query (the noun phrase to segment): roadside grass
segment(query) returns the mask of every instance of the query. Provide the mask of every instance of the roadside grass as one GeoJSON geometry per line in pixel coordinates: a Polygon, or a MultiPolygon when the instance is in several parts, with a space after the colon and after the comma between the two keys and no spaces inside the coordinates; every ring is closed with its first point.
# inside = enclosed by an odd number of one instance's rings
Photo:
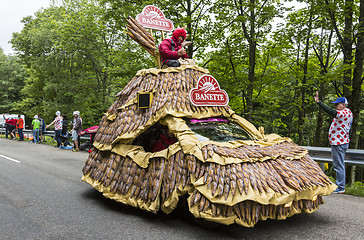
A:
{"type": "Polygon", "coordinates": [[[55,139],[54,139],[50,136],[43,136],[43,143],[49,145],[53,146],[57,146],[57,143],[55,139]]]}
{"type": "Polygon", "coordinates": [[[364,197],[364,183],[359,181],[355,181],[357,182],[354,182],[354,185],[347,187],[346,186],[345,193],[348,194],[356,196],[364,197]]]}
{"type": "MultiPolygon", "coordinates": [[[[356,181],[353,186],[352,184],[351,187],[348,183],[345,188],[345,194],[351,195],[355,196],[364,197],[364,182],[356,181]]],[[[328,176],[333,183],[337,182],[336,181],[336,180],[332,175],[328,175],[328,176]]]]}
{"type": "MultiPolygon", "coordinates": [[[[43,136],[43,140],[42,144],[48,144],[46,145],[56,146],[57,144],[57,142],[50,136],[43,136]]],[[[28,139],[25,135],[24,140],[25,142],[29,142],[29,137],[28,139]]],[[[5,135],[1,134],[0,133],[0,138],[6,138],[5,135]]],[[[19,139],[18,135],[17,135],[15,140],[19,140],[19,139]]]]}

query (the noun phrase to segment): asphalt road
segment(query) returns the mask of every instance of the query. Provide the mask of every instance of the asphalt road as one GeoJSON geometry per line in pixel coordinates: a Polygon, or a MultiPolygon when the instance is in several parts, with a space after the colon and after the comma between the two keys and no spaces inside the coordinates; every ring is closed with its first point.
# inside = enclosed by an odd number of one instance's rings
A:
{"type": "Polygon", "coordinates": [[[46,145],[14,141],[0,138],[0,239],[174,239],[315,239],[364,239],[364,199],[347,195],[331,195],[323,198],[327,202],[312,214],[299,214],[283,221],[273,220],[261,221],[253,228],[246,228],[236,225],[225,226],[201,220],[195,220],[186,208],[179,208],[168,215],[162,213],[154,214],[139,210],[105,198],[89,185],[81,181],[81,171],[87,156],[86,152],[74,152],[59,149],[46,145]]]}

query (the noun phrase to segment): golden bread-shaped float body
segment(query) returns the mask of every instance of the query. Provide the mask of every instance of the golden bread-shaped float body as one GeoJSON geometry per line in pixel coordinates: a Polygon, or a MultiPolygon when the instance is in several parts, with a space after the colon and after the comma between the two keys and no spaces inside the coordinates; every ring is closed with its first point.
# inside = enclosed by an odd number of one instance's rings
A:
{"type": "Polygon", "coordinates": [[[189,210],[196,217],[224,224],[236,223],[243,226],[252,227],[260,220],[273,219],[283,219],[302,212],[312,213],[323,203],[322,196],[328,195],[336,189],[336,185],[332,183],[308,154],[307,150],[294,143],[288,138],[284,138],[275,134],[265,135],[244,119],[235,114],[229,106],[194,106],[189,100],[189,91],[196,86],[199,77],[209,72],[205,69],[195,66],[183,66],[178,68],[141,70],[118,95],[118,98],[103,117],[95,138],[94,148],[86,161],[83,171],[83,180],[91,185],[108,198],[152,212],[163,211],[168,214],[176,208],[180,196],[187,194],[189,210]],[[200,142],[186,124],[185,118],[203,119],[211,117],[223,117],[241,126],[252,137],[250,141],[220,142],[208,141],[200,142]],[[154,153],[148,152],[141,146],[133,145],[133,141],[157,123],[168,126],[169,131],[174,134],[178,141],[164,150],[154,153]],[[153,96],[151,107],[146,109],[137,108],[137,92],[151,92],[153,96]]]}

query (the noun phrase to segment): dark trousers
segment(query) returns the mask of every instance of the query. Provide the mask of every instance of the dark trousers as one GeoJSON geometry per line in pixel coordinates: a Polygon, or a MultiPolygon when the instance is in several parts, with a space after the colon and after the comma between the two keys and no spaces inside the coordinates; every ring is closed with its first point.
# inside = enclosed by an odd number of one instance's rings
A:
{"type": "Polygon", "coordinates": [[[14,138],[13,137],[15,138],[15,131],[16,127],[13,125],[9,125],[7,126],[7,130],[6,139],[8,135],[10,135],[10,139],[14,138]]]}
{"type": "Polygon", "coordinates": [[[23,129],[19,128],[18,127],[18,132],[20,140],[21,141],[25,140],[24,139],[23,129]]]}
{"type": "Polygon", "coordinates": [[[55,138],[57,142],[57,146],[58,148],[61,144],[61,131],[63,130],[55,130],[55,138]]]}
{"type": "Polygon", "coordinates": [[[180,62],[177,60],[169,59],[165,61],[164,64],[165,64],[169,67],[178,67],[180,66],[180,62]]]}

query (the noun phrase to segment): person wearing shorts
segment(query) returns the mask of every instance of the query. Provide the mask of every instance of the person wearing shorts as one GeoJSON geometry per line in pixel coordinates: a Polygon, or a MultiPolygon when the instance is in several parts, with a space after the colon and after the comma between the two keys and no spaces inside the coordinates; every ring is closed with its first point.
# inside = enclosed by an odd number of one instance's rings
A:
{"type": "Polygon", "coordinates": [[[74,111],[73,114],[74,118],[73,121],[72,136],[72,140],[74,143],[74,148],[73,150],[74,152],[79,151],[79,134],[82,130],[82,120],[80,116],[78,115],[80,115],[79,111],[74,111]]]}

